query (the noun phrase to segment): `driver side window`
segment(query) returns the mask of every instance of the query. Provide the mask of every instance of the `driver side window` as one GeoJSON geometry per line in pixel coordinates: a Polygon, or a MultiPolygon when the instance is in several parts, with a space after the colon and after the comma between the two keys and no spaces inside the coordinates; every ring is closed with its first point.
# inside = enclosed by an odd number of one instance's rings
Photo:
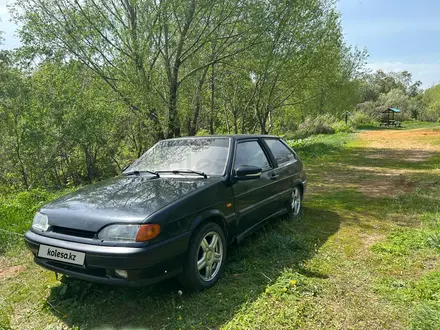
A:
{"type": "Polygon", "coordinates": [[[258,141],[247,141],[238,143],[236,152],[234,168],[235,169],[239,168],[240,166],[247,165],[260,167],[263,171],[271,168],[268,160],[258,141]]]}

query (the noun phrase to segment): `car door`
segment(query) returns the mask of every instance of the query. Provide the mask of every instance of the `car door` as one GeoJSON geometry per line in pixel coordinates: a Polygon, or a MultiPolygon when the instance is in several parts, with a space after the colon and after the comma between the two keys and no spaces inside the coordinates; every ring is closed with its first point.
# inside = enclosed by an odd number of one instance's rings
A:
{"type": "Polygon", "coordinates": [[[261,177],[253,180],[243,181],[238,181],[233,184],[233,188],[235,204],[235,210],[238,216],[238,221],[237,228],[238,234],[244,232],[276,212],[276,208],[273,202],[275,189],[274,184],[276,180],[276,173],[272,163],[258,139],[253,139],[249,140],[243,140],[237,141],[233,166],[233,171],[232,175],[234,175],[236,169],[244,165],[250,165],[262,168],[262,173],[261,177]]]}
{"type": "Polygon", "coordinates": [[[263,140],[273,156],[274,160],[275,158],[277,174],[280,178],[274,182],[278,198],[276,199],[277,209],[285,208],[288,202],[290,201],[291,193],[296,181],[300,179],[301,173],[301,165],[295,153],[288,148],[283,141],[277,138],[264,138],[263,140]]]}

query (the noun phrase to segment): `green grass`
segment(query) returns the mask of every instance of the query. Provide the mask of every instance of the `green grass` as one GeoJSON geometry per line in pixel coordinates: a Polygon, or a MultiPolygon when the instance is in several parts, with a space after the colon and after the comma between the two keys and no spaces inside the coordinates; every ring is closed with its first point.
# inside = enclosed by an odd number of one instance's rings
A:
{"type": "MultiPolygon", "coordinates": [[[[317,136],[301,140],[289,141],[306,164],[309,184],[302,218],[296,222],[286,218],[272,222],[238,246],[232,246],[228,251],[227,263],[222,278],[212,289],[202,292],[187,292],[174,280],[143,288],[124,288],[93,284],[64,278],[57,280],[53,274],[36,266],[20,243],[10,246],[14,252],[0,254],[0,272],[9,271],[13,275],[0,277],[0,329],[154,329],[439,329],[440,315],[440,208],[439,152],[430,148],[422,160],[412,161],[411,150],[373,148],[357,134],[338,133],[333,135],[317,136]]],[[[10,204],[17,208],[7,208],[10,215],[7,226],[19,232],[30,223],[35,207],[49,196],[21,204],[16,197],[9,197],[10,204]]]]}
{"type": "Polygon", "coordinates": [[[8,196],[0,196],[0,220],[2,224],[0,228],[0,253],[13,252],[11,251],[17,250],[17,245],[22,240],[21,236],[30,226],[35,212],[45,203],[73,190],[71,189],[67,189],[60,191],[50,192],[39,189],[35,189],[29,191],[21,192],[17,194],[8,196]]]}
{"type": "MultiPolygon", "coordinates": [[[[379,122],[376,122],[378,123],[373,125],[371,124],[363,124],[358,127],[359,130],[408,130],[422,128],[431,128],[438,129],[440,125],[440,123],[436,122],[427,122],[421,121],[412,120],[408,121],[404,121],[401,123],[401,127],[381,127],[379,122]]],[[[396,120],[400,120],[397,118],[396,116],[396,120]]]]}

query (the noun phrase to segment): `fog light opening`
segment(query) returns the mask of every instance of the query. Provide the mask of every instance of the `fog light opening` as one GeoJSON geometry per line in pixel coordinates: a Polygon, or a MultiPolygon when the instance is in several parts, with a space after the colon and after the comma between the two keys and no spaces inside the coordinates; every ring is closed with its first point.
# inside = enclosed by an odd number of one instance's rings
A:
{"type": "Polygon", "coordinates": [[[128,278],[128,274],[127,270],[115,269],[115,275],[116,275],[123,278],[128,278]]]}

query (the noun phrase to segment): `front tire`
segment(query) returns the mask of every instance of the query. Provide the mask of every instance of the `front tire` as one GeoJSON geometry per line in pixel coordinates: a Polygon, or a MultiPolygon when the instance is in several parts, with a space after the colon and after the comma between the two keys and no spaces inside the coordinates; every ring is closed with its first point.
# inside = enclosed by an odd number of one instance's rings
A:
{"type": "Polygon", "coordinates": [[[191,289],[206,289],[211,287],[216,283],[219,278],[225,262],[226,256],[226,241],[224,233],[220,226],[212,222],[208,222],[199,226],[193,234],[189,244],[186,260],[182,274],[178,278],[179,282],[184,286],[191,289]]]}
{"type": "Polygon", "coordinates": [[[289,213],[292,218],[296,219],[301,216],[302,208],[302,192],[301,187],[298,185],[293,188],[291,195],[289,206],[289,213]]]}

